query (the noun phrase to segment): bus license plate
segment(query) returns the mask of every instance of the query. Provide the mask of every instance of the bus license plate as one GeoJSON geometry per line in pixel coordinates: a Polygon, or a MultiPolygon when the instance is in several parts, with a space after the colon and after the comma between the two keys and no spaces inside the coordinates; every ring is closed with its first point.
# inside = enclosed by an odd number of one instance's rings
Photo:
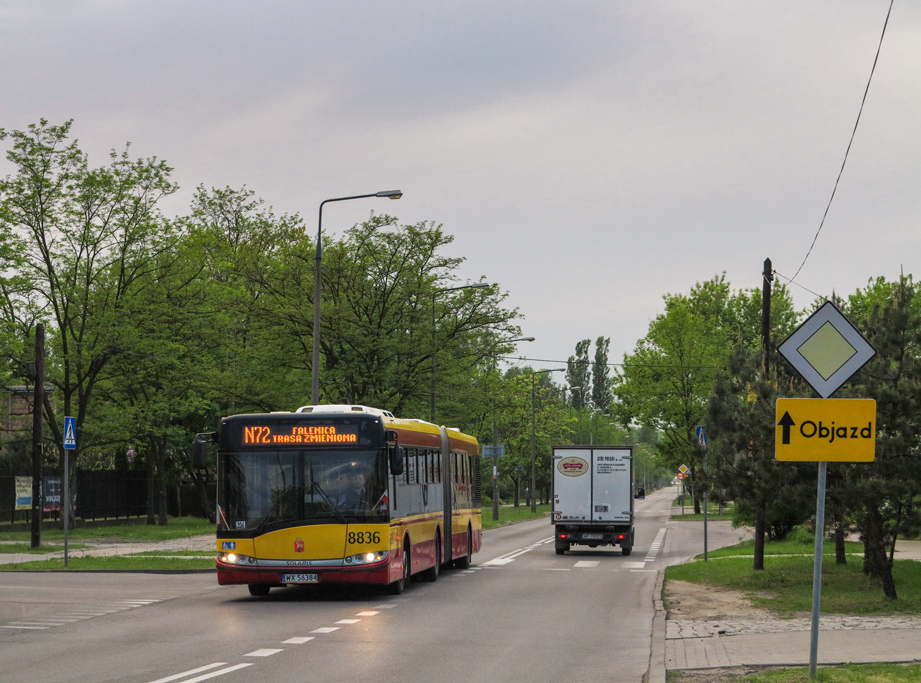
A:
{"type": "Polygon", "coordinates": [[[285,583],[318,583],[318,574],[282,574],[282,581],[285,583]]]}
{"type": "Polygon", "coordinates": [[[586,533],[582,535],[582,539],[593,540],[601,540],[603,537],[603,535],[599,533],[586,533]]]}

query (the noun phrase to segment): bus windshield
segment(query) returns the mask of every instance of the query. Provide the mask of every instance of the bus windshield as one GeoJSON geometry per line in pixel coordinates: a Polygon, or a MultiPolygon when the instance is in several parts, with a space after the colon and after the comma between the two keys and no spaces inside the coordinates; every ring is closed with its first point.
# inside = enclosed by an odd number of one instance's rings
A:
{"type": "Polygon", "coordinates": [[[306,523],[372,523],[389,521],[389,512],[384,459],[378,450],[253,450],[245,450],[222,452],[221,483],[219,497],[219,527],[227,530],[264,532],[271,529],[306,523]]]}

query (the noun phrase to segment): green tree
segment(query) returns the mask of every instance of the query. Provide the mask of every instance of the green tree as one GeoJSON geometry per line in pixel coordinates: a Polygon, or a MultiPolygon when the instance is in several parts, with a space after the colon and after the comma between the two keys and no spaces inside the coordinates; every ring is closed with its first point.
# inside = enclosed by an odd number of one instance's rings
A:
{"type": "MultiPolygon", "coordinates": [[[[150,276],[172,265],[159,257],[169,252],[178,237],[175,227],[158,213],[157,202],[177,189],[169,178],[171,169],[156,159],[130,159],[127,148],[121,153],[111,152],[109,165],[93,169],[75,141],[69,142],[71,121],[57,127],[43,120],[24,131],[0,132],[0,138],[13,141],[7,156],[16,172],[0,181],[0,233],[5,241],[0,256],[5,256],[2,309],[7,320],[24,337],[37,319],[47,322],[49,355],[46,365],[47,380],[56,387],[54,403],[46,399],[44,406],[60,449],[62,415],[76,416],[79,449],[93,446],[91,434],[84,430],[97,388],[114,359],[129,351],[122,343],[128,321],[125,312],[150,276]]],[[[71,462],[75,468],[81,450],[77,450],[71,462]]]]}
{"type": "Polygon", "coordinates": [[[592,366],[592,399],[596,408],[604,412],[608,410],[613,400],[610,377],[609,360],[610,338],[599,336],[595,343],[595,354],[592,366]]]}
{"type": "Polygon", "coordinates": [[[583,339],[576,344],[575,355],[569,357],[567,365],[566,380],[571,389],[570,400],[572,407],[578,410],[585,408],[590,403],[586,396],[591,396],[591,367],[589,357],[590,339],[583,339]]]}

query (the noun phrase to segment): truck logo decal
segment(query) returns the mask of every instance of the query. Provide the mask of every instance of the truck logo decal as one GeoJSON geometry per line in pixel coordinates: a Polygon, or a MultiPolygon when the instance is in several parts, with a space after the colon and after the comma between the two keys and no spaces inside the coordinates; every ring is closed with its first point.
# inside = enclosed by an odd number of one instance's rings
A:
{"type": "Polygon", "coordinates": [[[577,457],[568,457],[562,459],[558,465],[558,471],[564,475],[572,477],[585,474],[589,469],[587,460],[577,457]]]}

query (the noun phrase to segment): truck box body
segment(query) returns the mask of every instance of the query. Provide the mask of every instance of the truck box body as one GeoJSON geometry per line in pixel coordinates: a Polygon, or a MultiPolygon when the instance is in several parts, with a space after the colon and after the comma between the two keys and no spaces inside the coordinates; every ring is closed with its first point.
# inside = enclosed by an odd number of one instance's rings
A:
{"type": "Polygon", "coordinates": [[[631,447],[611,446],[558,446],[553,448],[553,509],[551,520],[555,528],[555,545],[557,554],[561,554],[572,545],[619,545],[624,555],[631,554],[633,542],[633,460],[631,447]]]}

